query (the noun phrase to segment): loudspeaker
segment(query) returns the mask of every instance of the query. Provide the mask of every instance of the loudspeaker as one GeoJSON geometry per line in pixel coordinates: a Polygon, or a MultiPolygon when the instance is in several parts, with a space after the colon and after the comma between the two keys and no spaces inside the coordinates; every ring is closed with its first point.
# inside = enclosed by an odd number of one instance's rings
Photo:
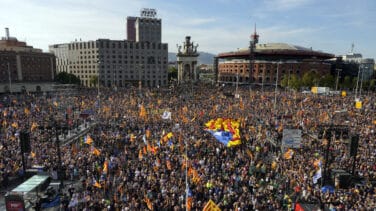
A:
{"type": "Polygon", "coordinates": [[[336,176],[335,181],[335,186],[338,188],[342,189],[346,189],[350,187],[352,178],[351,174],[340,174],[336,176]]]}
{"type": "Polygon", "coordinates": [[[351,137],[350,150],[350,156],[356,156],[358,147],[359,135],[356,135],[351,137]]]}
{"type": "Polygon", "coordinates": [[[31,152],[30,141],[30,134],[27,132],[21,132],[20,135],[20,140],[21,152],[24,153],[29,153],[31,152]]]}

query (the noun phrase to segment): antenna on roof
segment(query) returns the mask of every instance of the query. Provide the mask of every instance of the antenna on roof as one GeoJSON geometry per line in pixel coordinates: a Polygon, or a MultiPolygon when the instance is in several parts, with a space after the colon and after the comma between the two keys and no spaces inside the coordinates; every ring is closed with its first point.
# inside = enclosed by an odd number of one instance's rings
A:
{"type": "Polygon", "coordinates": [[[354,53],[354,41],[351,46],[351,52],[349,53],[354,53]]]}

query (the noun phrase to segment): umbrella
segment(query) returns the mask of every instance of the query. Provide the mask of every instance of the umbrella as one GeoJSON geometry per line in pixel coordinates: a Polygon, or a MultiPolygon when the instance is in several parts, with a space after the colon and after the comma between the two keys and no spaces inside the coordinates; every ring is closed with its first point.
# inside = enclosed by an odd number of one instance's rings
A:
{"type": "Polygon", "coordinates": [[[329,192],[330,193],[334,193],[335,190],[333,186],[327,185],[325,187],[324,185],[321,189],[322,192],[324,193],[329,192]]]}

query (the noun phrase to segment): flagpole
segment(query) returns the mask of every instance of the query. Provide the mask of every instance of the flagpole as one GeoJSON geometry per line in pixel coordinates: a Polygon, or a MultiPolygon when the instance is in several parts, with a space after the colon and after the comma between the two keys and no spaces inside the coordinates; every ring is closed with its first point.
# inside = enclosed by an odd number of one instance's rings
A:
{"type": "Polygon", "coordinates": [[[186,144],[185,149],[186,158],[185,161],[186,159],[185,171],[185,175],[186,191],[186,196],[185,200],[186,204],[186,211],[188,211],[188,205],[187,207],[188,203],[188,160],[187,147],[188,149],[187,138],[185,141],[185,146],[186,144]]]}

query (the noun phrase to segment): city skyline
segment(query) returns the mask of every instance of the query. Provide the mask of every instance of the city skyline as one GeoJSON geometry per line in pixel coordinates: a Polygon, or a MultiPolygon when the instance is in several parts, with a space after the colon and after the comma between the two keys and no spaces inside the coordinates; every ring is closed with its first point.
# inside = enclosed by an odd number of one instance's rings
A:
{"type": "MultiPolygon", "coordinates": [[[[52,1],[40,0],[32,1],[22,0],[18,1],[2,0],[2,8],[6,8],[0,14],[1,28],[10,27],[10,36],[16,37],[21,41],[26,41],[28,45],[48,51],[48,45],[71,42],[77,40],[87,41],[102,38],[117,40],[126,40],[126,16],[139,16],[141,8],[153,8],[157,10],[157,17],[162,19],[162,43],[169,43],[169,52],[177,52],[176,44],[181,45],[186,35],[190,35],[195,43],[199,44],[198,50],[215,54],[248,47],[251,34],[254,30],[254,24],[257,24],[257,31],[260,36],[260,43],[271,43],[282,42],[302,46],[337,55],[342,55],[350,52],[352,43],[354,43],[354,52],[362,54],[364,58],[376,58],[375,41],[372,36],[376,29],[376,16],[373,12],[376,7],[376,2],[369,0],[354,1],[346,0],[339,5],[337,1],[309,0],[278,0],[258,1],[236,0],[179,1],[168,2],[157,0],[135,0],[129,1],[113,0],[107,1],[95,0],[91,1],[77,0],[52,1]]],[[[1,36],[5,36],[4,30],[1,36]]]]}

